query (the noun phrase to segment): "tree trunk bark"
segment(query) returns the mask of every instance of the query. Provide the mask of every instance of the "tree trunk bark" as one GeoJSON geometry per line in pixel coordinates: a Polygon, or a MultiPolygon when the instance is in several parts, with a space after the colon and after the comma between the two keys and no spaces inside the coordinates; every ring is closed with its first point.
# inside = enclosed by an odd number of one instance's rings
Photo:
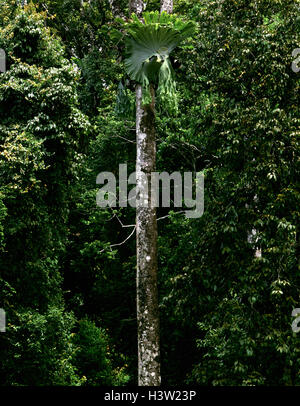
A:
{"type": "MultiPolygon", "coordinates": [[[[159,316],[157,278],[157,232],[156,209],[151,207],[151,195],[150,191],[151,179],[151,172],[155,171],[156,159],[155,114],[155,95],[153,87],[151,87],[152,102],[148,105],[142,105],[142,86],[137,83],[136,90],[136,141],[137,145],[136,174],[137,205],[136,209],[137,271],[136,281],[137,285],[137,316],[138,338],[138,386],[159,386],[161,381],[160,372],[159,316]]],[[[144,4],[141,0],[130,1],[130,11],[136,13],[140,18],[142,13],[144,4]]]]}
{"type": "Polygon", "coordinates": [[[111,6],[112,13],[114,17],[118,17],[122,18],[125,16],[120,8],[119,1],[113,0],[109,0],[110,8],[111,6]]]}
{"type": "Polygon", "coordinates": [[[137,256],[137,311],[138,333],[138,384],[141,386],[156,386],[160,385],[160,359],[159,336],[159,315],[158,300],[157,277],[157,232],[156,209],[151,207],[151,195],[150,191],[151,177],[151,172],[155,171],[156,157],[155,122],[155,115],[154,92],[153,88],[151,89],[152,99],[152,103],[146,106],[142,106],[142,90],[139,84],[136,91],[136,102],[137,106],[136,115],[137,153],[136,169],[137,177],[137,191],[139,203],[136,210],[137,256]]]}
{"type": "Polygon", "coordinates": [[[141,0],[129,0],[129,9],[130,13],[135,13],[139,18],[144,10],[144,2],[141,0]]]}
{"type": "Polygon", "coordinates": [[[161,12],[166,11],[166,12],[171,14],[172,12],[173,14],[173,0],[162,0],[161,3],[161,12]]]}

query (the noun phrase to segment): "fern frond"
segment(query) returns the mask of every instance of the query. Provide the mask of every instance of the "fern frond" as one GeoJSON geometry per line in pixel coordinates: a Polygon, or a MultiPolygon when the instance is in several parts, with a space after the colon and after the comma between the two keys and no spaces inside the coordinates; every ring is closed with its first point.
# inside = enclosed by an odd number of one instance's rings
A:
{"type": "Polygon", "coordinates": [[[186,22],[174,15],[164,12],[160,14],[159,12],[147,12],[143,14],[143,22],[139,20],[135,14],[132,15],[132,21],[128,26],[128,35],[126,41],[126,49],[125,68],[131,79],[139,83],[143,86],[143,103],[146,104],[151,102],[150,92],[149,87],[150,83],[158,86],[158,98],[166,105],[170,105],[177,109],[177,95],[173,69],[169,57],[171,52],[185,39],[191,36],[195,29],[195,24],[192,22],[186,22]],[[170,99],[173,102],[169,103],[170,99]]]}

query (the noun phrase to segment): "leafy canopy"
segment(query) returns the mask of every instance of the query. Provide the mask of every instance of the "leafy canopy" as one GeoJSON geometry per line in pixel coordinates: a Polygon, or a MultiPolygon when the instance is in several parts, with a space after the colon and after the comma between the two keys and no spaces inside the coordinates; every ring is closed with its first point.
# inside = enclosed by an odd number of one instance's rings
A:
{"type": "Polygon", "coordinates": [[[175,15],[170,15],[165,12],[145,12],[143,15],[143,21],[140,21],[136,15],[132,14],[133,21],[128,25],[128,35],[126,39],[126,51],[125,68],[131,79],[139,83],[143,86],[143,104],[151,103],[150,84],[157,85],[157,91],[160,102],[168,107],[172,110],[177,110],[178,101],[177,98],[176,85],[174,79],[174,72],[169,58],[172,51],[184,40],[191,36],[195,30],[195,23],[189,21],[185,22],[175,15]]]}

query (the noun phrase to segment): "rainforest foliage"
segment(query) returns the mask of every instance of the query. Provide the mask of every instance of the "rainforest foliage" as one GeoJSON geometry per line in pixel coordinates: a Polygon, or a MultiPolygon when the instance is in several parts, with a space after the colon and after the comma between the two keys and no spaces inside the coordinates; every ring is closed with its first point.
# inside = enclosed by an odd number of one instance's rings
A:
{"type": "MultiPolygon", "coordinates": [[[[102,209],[96,206],[96,175],[104,170],[118,174],[119,164],[127,163],[129,173],[135,170],[135,95],[133,78],[147,87],[150,79],[159,87],[156,123],[158,171],[203,171],[205,175],[205,207],[203,217],[192,219],[165,208],[158,208],[158,217],[170,216],[158,221],[158,253],[162,384],[233,385],[300,385],[300,334],[292,331],[292,309],[300,307],[299,229],[300,199],[299,193],[300,73],[292,70],[293,50],[300,47],[300,0],[174,0],[174,17],[167,17],[165,22],[148,21],[148,35],[156,34],[156,44],[128,60],[128,47],[147,46],[148,38],[138,22],[130,19],[127,1],[115,1],[114,14],[109,0],[35,0],[22,7],[19,0],[2,0],[0,6],[0,48],[6,51],[7,71],[0,74],[0,306],[7,314],[6,333],[0,333],[0,385],[125,385],[137,382],[136,281],[135,237],[115,246],[127,238],[131,229],[121,226],[135,224],[134,208],[102,209]],[[253,239],[248,238],[252,230],[257,230],[253,239]],[[254,256],[257,249],[261,250],[262,256],[254,256]],[[166,104],[177,108],[165,109],[166,104]]],[[[159,11],[159,0],[147,0],[147,12],[159,11]]]]}

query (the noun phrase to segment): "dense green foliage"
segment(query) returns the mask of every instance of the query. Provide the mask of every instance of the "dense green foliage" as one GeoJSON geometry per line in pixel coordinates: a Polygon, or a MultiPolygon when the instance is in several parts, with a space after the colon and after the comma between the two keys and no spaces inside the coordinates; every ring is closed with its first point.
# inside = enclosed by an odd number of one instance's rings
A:
{"type": "MultiPolygon", "coordinates": [[[[300,306],[299,225],[300,199],[299,195],[300,75],[291,69],[292,51],[300,46],[300,1],[294,0],[176,0],[174,10],[184,21],[191,21],[198,26],[192,40],[173,49],[170,59],[174,69],[179,104],[177,116],[159,109],[157,113],[157,166],[159,171],[205,171],[205,211],[200,219],[187,219],[180,213],[159,221],[159,286],[161,318],[162,380],[163,384],[232,385],[300,385],[300,335],[291,331],[291,311],[300,306]],[[248,235],[254,228],[257,234],[250,241],[248,235]],[[254,257],[258,248],[263,256],[254,257]]],[[[23,9],[16,2],[6,0],[0,4],[0,45],[7,53],[7,73],[0,73],[0,303],[7,313],[7,331],[0,335],[0,385],[123,385],[136,382],[135,238],[130,238],[124,245],[110,246],[125,241],[131,230],[120,224],[134,224],[135,209],[101,209],[96,206],[96,175],[103,170],[118,173],[120,163],[127,162],[129,174],[135,167],[134,86],[127,76],[125,66],[126,25],[113,15],[108,1],[35,0],[23,9]],[[117,115],[116,99],[127,107],[117,115]]],[[[128,15],[127,1],[119,1],[120,17],[128,15]]],[[[159,1],[148,1],[147,11],[159,10],[159,1]]],[[[158,208],[158,218],[169,214],[166,208],[158,208]]]]}

